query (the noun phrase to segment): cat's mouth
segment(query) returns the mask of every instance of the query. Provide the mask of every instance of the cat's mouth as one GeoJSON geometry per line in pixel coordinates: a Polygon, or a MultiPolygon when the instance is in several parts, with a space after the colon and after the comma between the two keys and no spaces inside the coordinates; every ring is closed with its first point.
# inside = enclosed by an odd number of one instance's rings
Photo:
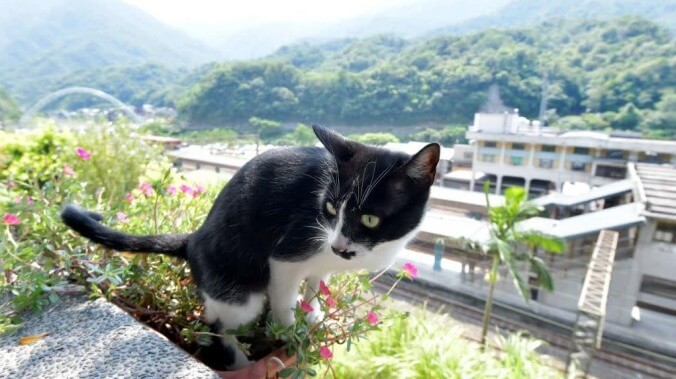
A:
{"type": "Polygon", "coordinates": [[[342,250],[338,250],[334,248],[332,248],[333,252],[337,255],[344,259],[349,260],[357,255],[355,251],[342,250]]]}

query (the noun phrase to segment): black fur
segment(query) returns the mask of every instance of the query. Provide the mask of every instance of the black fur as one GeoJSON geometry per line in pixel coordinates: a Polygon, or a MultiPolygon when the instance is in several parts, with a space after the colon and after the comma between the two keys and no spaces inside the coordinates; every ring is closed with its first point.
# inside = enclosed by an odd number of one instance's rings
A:
{"type": "Polygon", "coordinates": [[[182,258],[186,258],[186,246],[189,234],[165,235],[138,236],[121,233],[104,226],[99,223],[103,218],[100,214],[88,211],[74,205],[68,205],[61,211],[61,217],[64,223],[84,237],[112,249],[129,252],[153,252],[182,258]]]}
{"type": "Polygon", "coordinates": [[[86,238],[113,249],[121,251],[163,253],[187,259],[198,287],[212,298],[232,303],[243,303],[251,292],[264,292],[270,279],[269,258],[284,261],[303,261],[326,246],[318,237],[318,224],[334,229],[337,218],[328,213],[325,204],[330,201],[337,206],[347,201],[343,234],[353,241],[372,247],[381,242],[400,238],[416,227],[422,218],[439,157],[439,144],[430,144],[414,157],[350,141],[325,128],[314,126],[315,133],[327,149],[312,147],[278,148],[257,156],[242,167],[220,193],[203,225],[193,234],[149,236],[133,236],[115,231],[102,225],[84,211],[69,205],[61,213],[64,222],[86,238]],[[358,220],[364,213],[376,215],[382,220],[376,229],[365,228],[358,220]]]}

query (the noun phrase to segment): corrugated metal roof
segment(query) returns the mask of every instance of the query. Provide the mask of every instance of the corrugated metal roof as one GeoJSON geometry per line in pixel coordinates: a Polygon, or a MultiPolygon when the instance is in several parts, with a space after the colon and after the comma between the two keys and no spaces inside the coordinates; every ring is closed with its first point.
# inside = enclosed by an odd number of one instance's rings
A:
{"type": "Polygon", "coordinates": [[[519,227],[524,230],[532,230],[566,239],[572,239],[595,234],[604,229],[613,230],[620,230],[639,225],[645,222],[645,218],[641,215],[643,210],[643,205],[640,203],[630,203],[594,212],[587,213],[577,216],[559,220],[537,217],[526,220],[520,223],[519,227]]]}

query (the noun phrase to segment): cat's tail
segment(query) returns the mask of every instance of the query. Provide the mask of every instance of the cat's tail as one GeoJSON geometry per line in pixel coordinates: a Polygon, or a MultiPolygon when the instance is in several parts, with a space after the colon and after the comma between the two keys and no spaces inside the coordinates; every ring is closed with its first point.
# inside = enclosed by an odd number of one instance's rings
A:
{"type": "Polygon", "coordinates": [[[127,234],[116,231],[101,224],[102,216],[96,213],[91,212],[74,205],[68,205],[61,211],[61,217],[65,224],[84,237],[94,242],[115,250],[125,252],[152,253],[159,253],[181,258],[187,258],[186,247],[189,234],[164,235],[156,235],[140,236],[127,234]]]}

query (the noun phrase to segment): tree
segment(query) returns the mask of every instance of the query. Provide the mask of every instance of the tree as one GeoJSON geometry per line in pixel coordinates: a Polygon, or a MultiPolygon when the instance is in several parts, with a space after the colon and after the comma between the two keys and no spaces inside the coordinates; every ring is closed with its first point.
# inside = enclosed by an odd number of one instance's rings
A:
{"type": "Polygon", "coordinates": [[[306,146],[313,145],[317,141],[314,133],[311,128],[304,124],[299,123],[294,131],[293,136],[294,141],[297,145],[302,146],[306,146]]]}
{"type": "Polygon", "coordinates": [[[481,347],[485,349],[488,326],[492,310],[493,296],[499,268],[502,263],[506,265],[517,289],[521,296],[527,301],[530,294],[528,283],[520,276],[517,262],[528,262],[531,270],[535,275],[537,285],[548,291],[553,291],[553,284],[551,276],[543,260],[534,254],[538,248],[553,253],[562,253],[565,249],[565,245],[562,240],[536,232],[520,230],[518,223],[523,220],[537,215],[540,211],[536,206],[526,202],[526,191],[520,187],[509,187],[505,194],[505,204],[501,206],[490,207],[489,196],[490,182],[486,181],[484,188],[489,215],[490,231],[491,237],[485,249],[492,258],[492,266],[488,277],[489,289],[483,316],[481,347]]]}
{"type": "Polygon", "coordinates": [[[348,137],[357,141],[365,144],[378,145],[384,145],[391,142],[394,143],[400,143],[399,139],[394,135],[390,133],[367,133],[359,135],[352,135],[348,137]]]}

